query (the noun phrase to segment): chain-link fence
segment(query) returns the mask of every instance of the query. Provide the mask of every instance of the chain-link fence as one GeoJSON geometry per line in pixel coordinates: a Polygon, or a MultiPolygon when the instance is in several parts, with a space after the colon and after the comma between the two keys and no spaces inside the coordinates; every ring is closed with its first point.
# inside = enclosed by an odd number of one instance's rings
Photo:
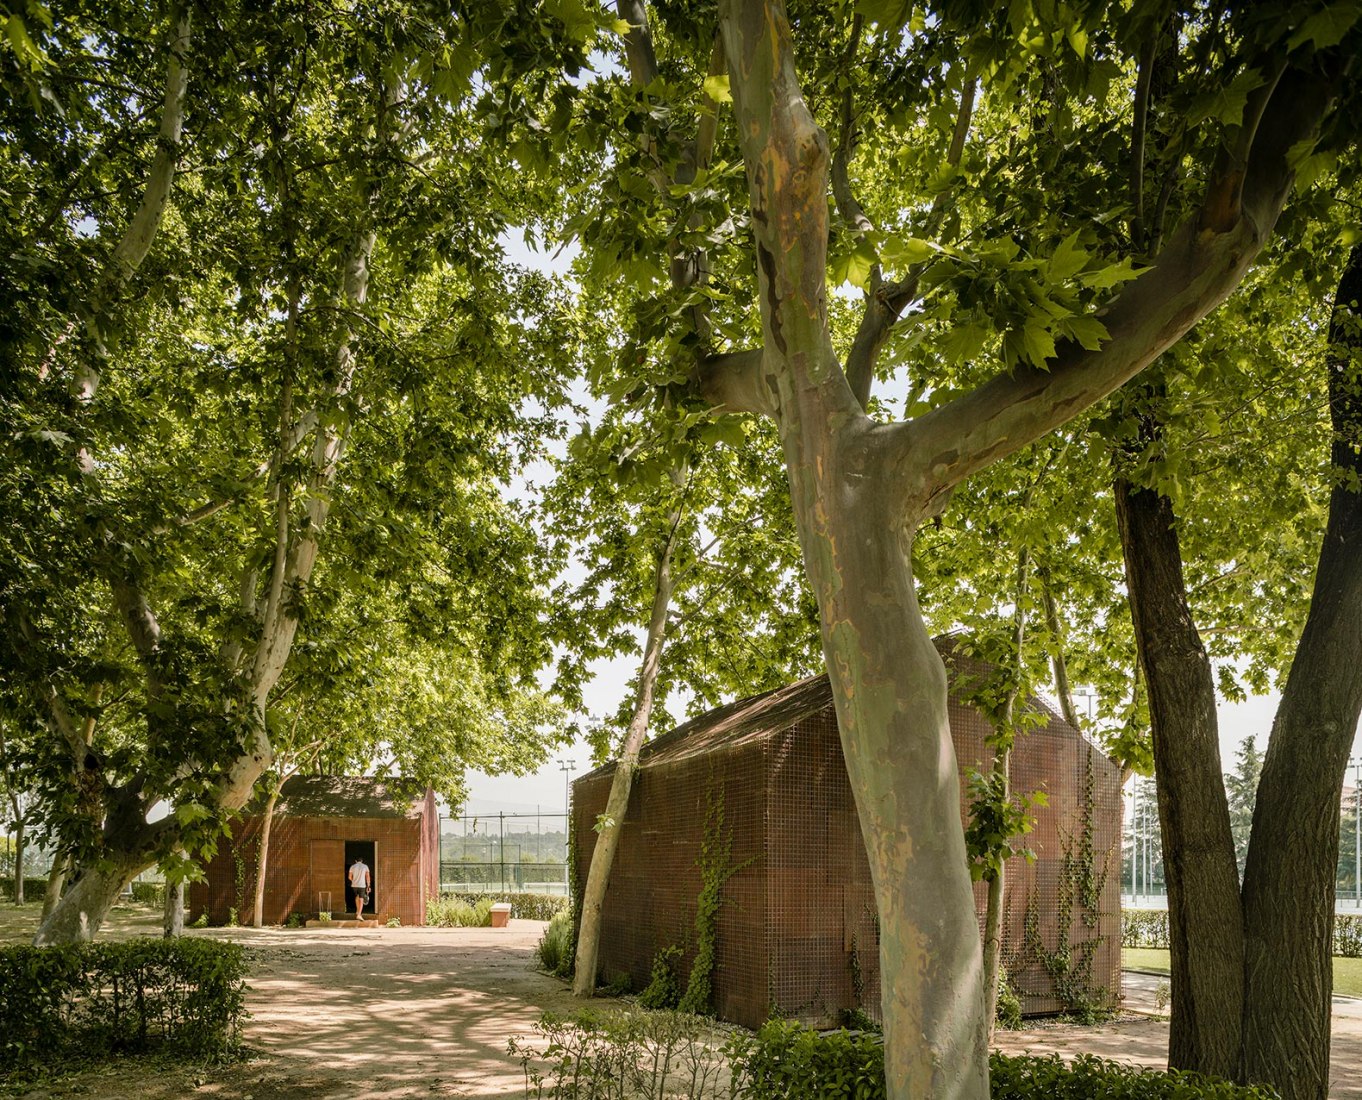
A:
{"type": "Polygon", "coordinates": [[[467,815],[441,819],[440,856],[442,892],[521,892],[568,895],[567,846],[567,816],[566,812],[467,815]]]}

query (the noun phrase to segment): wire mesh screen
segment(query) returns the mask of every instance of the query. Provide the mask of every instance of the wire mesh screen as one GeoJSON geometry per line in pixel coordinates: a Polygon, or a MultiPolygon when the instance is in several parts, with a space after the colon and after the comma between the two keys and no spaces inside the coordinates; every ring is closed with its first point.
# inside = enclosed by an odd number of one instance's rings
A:
{"type": "Polygon", "coordinates": [[[504,813],[460,816],[443,819],[440,824],[440,882],[442,892],[525,892],[566,895],[568,891],[567,813],[504,813]]]}
{"type": "MultiPolygon", "coordinates": [[[[629,804],[603,913],[599,976],[608,983],[626,977],[636,989],[647,983],[654,958],[667,947],[681,947],[679,972],[683,985],[695,957],[697,901],[704,879],[698,863],[707,837],[715,839],[715,805],[722,806],[721,839],[728,847],[728,870],[718,917],[713,1007],[721,1018],[756,1027],[774,1012],[818,1026],[839,1025],[850,1008],[880,1017],[878,924],[871,878],[825,677],[718,709],[654,741],[645,751],[629,804]]],[[[1107,1003],[1119,994],[1119,842],[1121,803],[1119,770],[1063,721],[1044,710],[1045,724],[1020,738],[1012,757],[1013,789],[1047,792],[1029,841],[1037,862],[1009,861],[1004,930],[1004,958],[1027,1013],[1059,1012],[1080,997],[1107,1003]]],[[[575,857],[579,881],[585,882],[595,838],[592,825],[605,805],[613,770],[607,766],[573,783],[575,857]]],[[[986,721],[954,697],[949,712],[960,768],[987,765],[986,721]]],[[[986,888],[980,883],[975,892],[978,919],[983,920],[986,888]]]]}

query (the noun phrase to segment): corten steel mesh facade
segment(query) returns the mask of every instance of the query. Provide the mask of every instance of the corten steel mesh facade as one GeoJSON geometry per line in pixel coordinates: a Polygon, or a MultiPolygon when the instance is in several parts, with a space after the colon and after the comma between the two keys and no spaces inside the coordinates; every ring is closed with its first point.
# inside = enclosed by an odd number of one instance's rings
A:
{"type": "MultiPolygon", "coordinates": [[[[828,680],[822,676],[712,711],[646,745],[628,808],[603,915],[599,971],[608,982],[626,973],[636,989],[647,983],[656,953],[672,944],[683,947],[682,980],[693,961],[696,900],[702,884],[698,863],[710,798],[721,799],[735,873],[725,884],[717,931],[714,1009],[721,1018],[756,1027],[774,1012],[817,1026],[835,1026],[852,1007],[880,1017],[878,931],[870,873],[841,749],[828,680]]],[[[1090,990],[1111,1000],[1119,994],[1121,776],[1118,768],[1040,700],[1031,701],[1044,723],[1019,738],[1012,757],[1013,790],[1047,792],[1028,843],[1038,854],[1034,864],[1015,857],[1008,865],[1004,936],[1005,962],[1028,1015],[1064,1009],[1041,954],[1057,950],[1063,929],[1077,952],[1092,951],[1090,990]],[[1092,841],[1087,905],[1073,873],[1086,829],[1092,841]]],[[[952,652],[952,639],[938,640],[951,672],[950,720],[959,766],[988,766],[987,721],[959,696],[988,666],[952,652]]],[[[573,824],[577,882],[585,883],[595,837],[592,826],[605,805],[614,765],[606,765],[573,783],[573,824]]],[[[981,882],[974,890],[981,925],[987,891],[981,882]]]]}
{"type": "MultiPolygon", "coordinates": [[[[272,820],[263,909],[265,924],[283,924],[292,913],[311,917],[319,911],[318,893],[331,892],[333,910],[339,917],[346,909],[345,842],[373,842],[375,856],[371,866],[374,893],[365,913],[383,921],[395,916],[405,925],[424,925],[426,900],[439,892],[439,819],[434,794],[430,790],[410,801],[397,797],[382,781],[365,778],[294,776],[285,783],[272,820]]],[[[238,819],[205,869],[205,880],[191,884],[187,901],[190,918],[206,912],[211,924],[227,923],[233,907],[245,922],[253,910],[259,836],[263,819],[255,814],[238,819]]]]}

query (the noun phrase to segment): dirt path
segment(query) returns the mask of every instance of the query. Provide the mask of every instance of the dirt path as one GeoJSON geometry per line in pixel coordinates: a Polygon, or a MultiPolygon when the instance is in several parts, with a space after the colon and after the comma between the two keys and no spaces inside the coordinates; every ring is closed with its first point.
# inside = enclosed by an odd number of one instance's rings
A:
{"type": "MultiPolygon", "coordinates": [[[[245,1062],[217,1068],[161,1068],[135,1061],[82,1072],[22,1094],[30,1100],[74,1096],[95,1100],[178,1100],[182,1097],[212,1097],[221,1100],[307,1100],[330,1097],[400,1100],[454,1096],[470,1100],[516,1100],[524,1094],[518,1063],[505,1050],[511,1036],[530,1036],[542,1011],[572,1012],[579,1007],[562,983],[532,968],[533,950],[544,925],[515,920],[509,929],[203,930],[191,934],[242,942],[251,956],[250,1020],[244,1037],[256,1056],[245,1062]]],[[[1135,1064],[1163,1066],[1167,1047],[1167,1021],[1136,1015],[1093,1028],[1051,1024],[999,1035],[998,1047],[1011,1052],[1091,1053],[1135,1064]]],[[[1362,1002],[1335,1000],[1333,1098],[1362,1100],[1362,1002]]],[[[1127,1002],[1133,1007],[1153,1013],[1158,978],[1127,975],[1127,1002]]],[[[110,927],[111,936],[152,932],[155,917],[128,912],[110,927]]]]}
{"type": "Polygon", "coordinates": [[[514,921],[508,929],[396,929],[234,933],[233,938],[247,945],[254,957],[247,1043],[273,1056],[277,1065],[333,1083],[338,1090],[357,1082],[364,1097],[452,1096],[488,1100],[519,1095],[523,1084],[518,1064],[506,1054],[508,1038],[529,1034],[544,1009],[573,1010],[574,1002],[563,983],[531,968],[532,953],[544,926],[540,922],[514,921]]]}
{"type": "MultiPolygon", "coordinates": [[[[207,929],[189,934],[236,941],[246,946],[252,963],[245,1042],[257,1055],[244,1063],[220,1067],[160,1069],[141,1062],[121,1063],[118,1068],[86,1071],[19,1095],[35,1100],[79,1095],[91,1100],[176,1100],[185,1096],[239,1100],[308,1100],[325,1097],[362,1097],[366,1100],[455,1097],[471,1100],[513,1100],[524,1095],[520,1064],[506,1053],[510,1037],[529,1034],[544,1010],[571,1011],[578,1006],[563,983],[532,968],[533,951],[544,923],[516,920],[506,929],[207,929]]],[[[146,932],[130,918],[112,930],[112,934],[146,932]]]]}
{"type": "MultiPolygon", "coordinates": [[[[1018,1032],[998,1032],[995,1048],[1008,1053],[1059,1054],[1068,1058],[1083,1052],[1133,1065],[1163,1068],[1167,1062],[1169,1023],[1156,1012],[1156,990],[1166,979],[1156,975],[1126,972],[1122,977],[1126,1006],[1143,1015],[1128,1015],[1110,1023],[1092,1027],[1042,1022],[1018,1032]]],[[[1332,1008],[1332,1032],[1330,1100],[1362,1100],[1362,999],[1335,997],[1332,1008]]]]}

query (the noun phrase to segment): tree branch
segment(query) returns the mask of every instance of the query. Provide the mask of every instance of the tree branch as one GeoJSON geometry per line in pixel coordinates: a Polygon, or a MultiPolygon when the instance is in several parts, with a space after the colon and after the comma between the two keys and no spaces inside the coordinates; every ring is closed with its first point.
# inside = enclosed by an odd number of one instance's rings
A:
{"type": "MultiPolygon", "coordinates": [[[[847,358],[846,372],[849,383],[863,409],[868,401],[880,352],[889,333],[909,304],[916,299],[920,280],[927,267],[926,263],[913,266],[903,280],[886,286],[881,284],[878,263],[872,271],[872,286],[860,324],[847,358]]],[[[960,104],[947,156],[947,164],[959,166],[971,122],[977,87],[977,81],[969,80],[962,91],[960,104]]],[[[923,231],[928,237],[937,235],[946,207],[946,194],[944,190],[935,197],[923,231]]],[[[834,187],[836,187],[836,159],[834,159],[834,187]]]]}
{"type": "Polygon", "coordinates": [[[658,78],[658,67],[644,0],[616,0],[617,15],[630,26],[624,37],[626,56],[633,83],[640,88],[646,88],[658,78]]]}
{"type": "Polygon", "coordinates": [[[1044,372],[1025,365],[990,381],[914,421],[896,424],[879,435],[891,476],[903,478],[904,501],[923,507],[973,472],[1032,441],[1101,399],[1139,372],[1224,299],[1236,287],[1268,239],[1294,178],[1287,151],[1314,133],[1332,101],[1333,90],[1324,78],[1299,72],[1279,82],[1276,92],[1260,112],[1251,154],[1244,171],[1230,163],[1228,170],[1242,180],[1234,220],[1219,232],[1212,227],[1224,220],[1226,181],[1213,177],[1206,202],[1217,209],[1208,216],[1205,206],[1178,229],[1149,268],[1099,314],[1110,335],[1098,351],[1086,351],[1073,342],[1063,342],[1044,372]]]}
{"type": "MultiPolygon", "coordinates": [[[[97,347],[102,347],[98,320],[108,299],[121,287],[130,281],[146,257],[162,219],[177,167],[183,124],[188,75],[185,60],[190,41],[191,19],[187,5],[181,2],[174,5],[171,12],[171,37],[163,111],[157,139],[157,149],[139,206],[111,255],[110,260],[83,311],[85,324],[97,347]]],[[[98,370],[87,362],[78,371],[74,386],[79,400],[92,401],[100,381],[98,370]]],[[[55,344],[44,359],[50,362],[56,351],[55,344]]]]}
{"type": "Polygon", "coordinates": [[[1134,249],[1137,253],[1145,250],[1144,205],[1144,183],[1146,132],[1153,73],[1159,38],[1157,29],[1144,45],[1139,57],[1133,115],[1131,146],[1131,199],[1132,203],[1131,236],[1134,249]]]}
{"type": "MultiPolygon", "coordinates": [[[[281,437],[279,453],[285,461],[319,423],[320,412],[316,409],[312,409],[297,420],[281,437]]],[[[240,501],[246,490],[245,486],[238,492],[230,496],[206,503],[177,518],[174,523],[178,526],[190,526],[206,519],[240,501]]],[[[259,464],[246,480],[248,485],[268,476],[276,463],[273,457],[259,464]]]]}
{"type": "Polygon", "coordinates": [[[147,254],[161,221],[170,192],[178,161],[183,125],[188,74],[185,64],[190,38],[191,20],[190,13],[185,5],[178,3],[171,13],[172,35],[163,112],[157,140],[157,148],[142,201],[112,255],[112,265],[120,282],[127,282],[132,278],[147,254]]]}
{"type": "Polygon", "coordinates": [[[773,379],[763,371],[764,351],[759,348],[707,357],[698,363],[692,380],[698,392],[718,413],[749,413],[776,416],[780,407],[773,379]]]}

